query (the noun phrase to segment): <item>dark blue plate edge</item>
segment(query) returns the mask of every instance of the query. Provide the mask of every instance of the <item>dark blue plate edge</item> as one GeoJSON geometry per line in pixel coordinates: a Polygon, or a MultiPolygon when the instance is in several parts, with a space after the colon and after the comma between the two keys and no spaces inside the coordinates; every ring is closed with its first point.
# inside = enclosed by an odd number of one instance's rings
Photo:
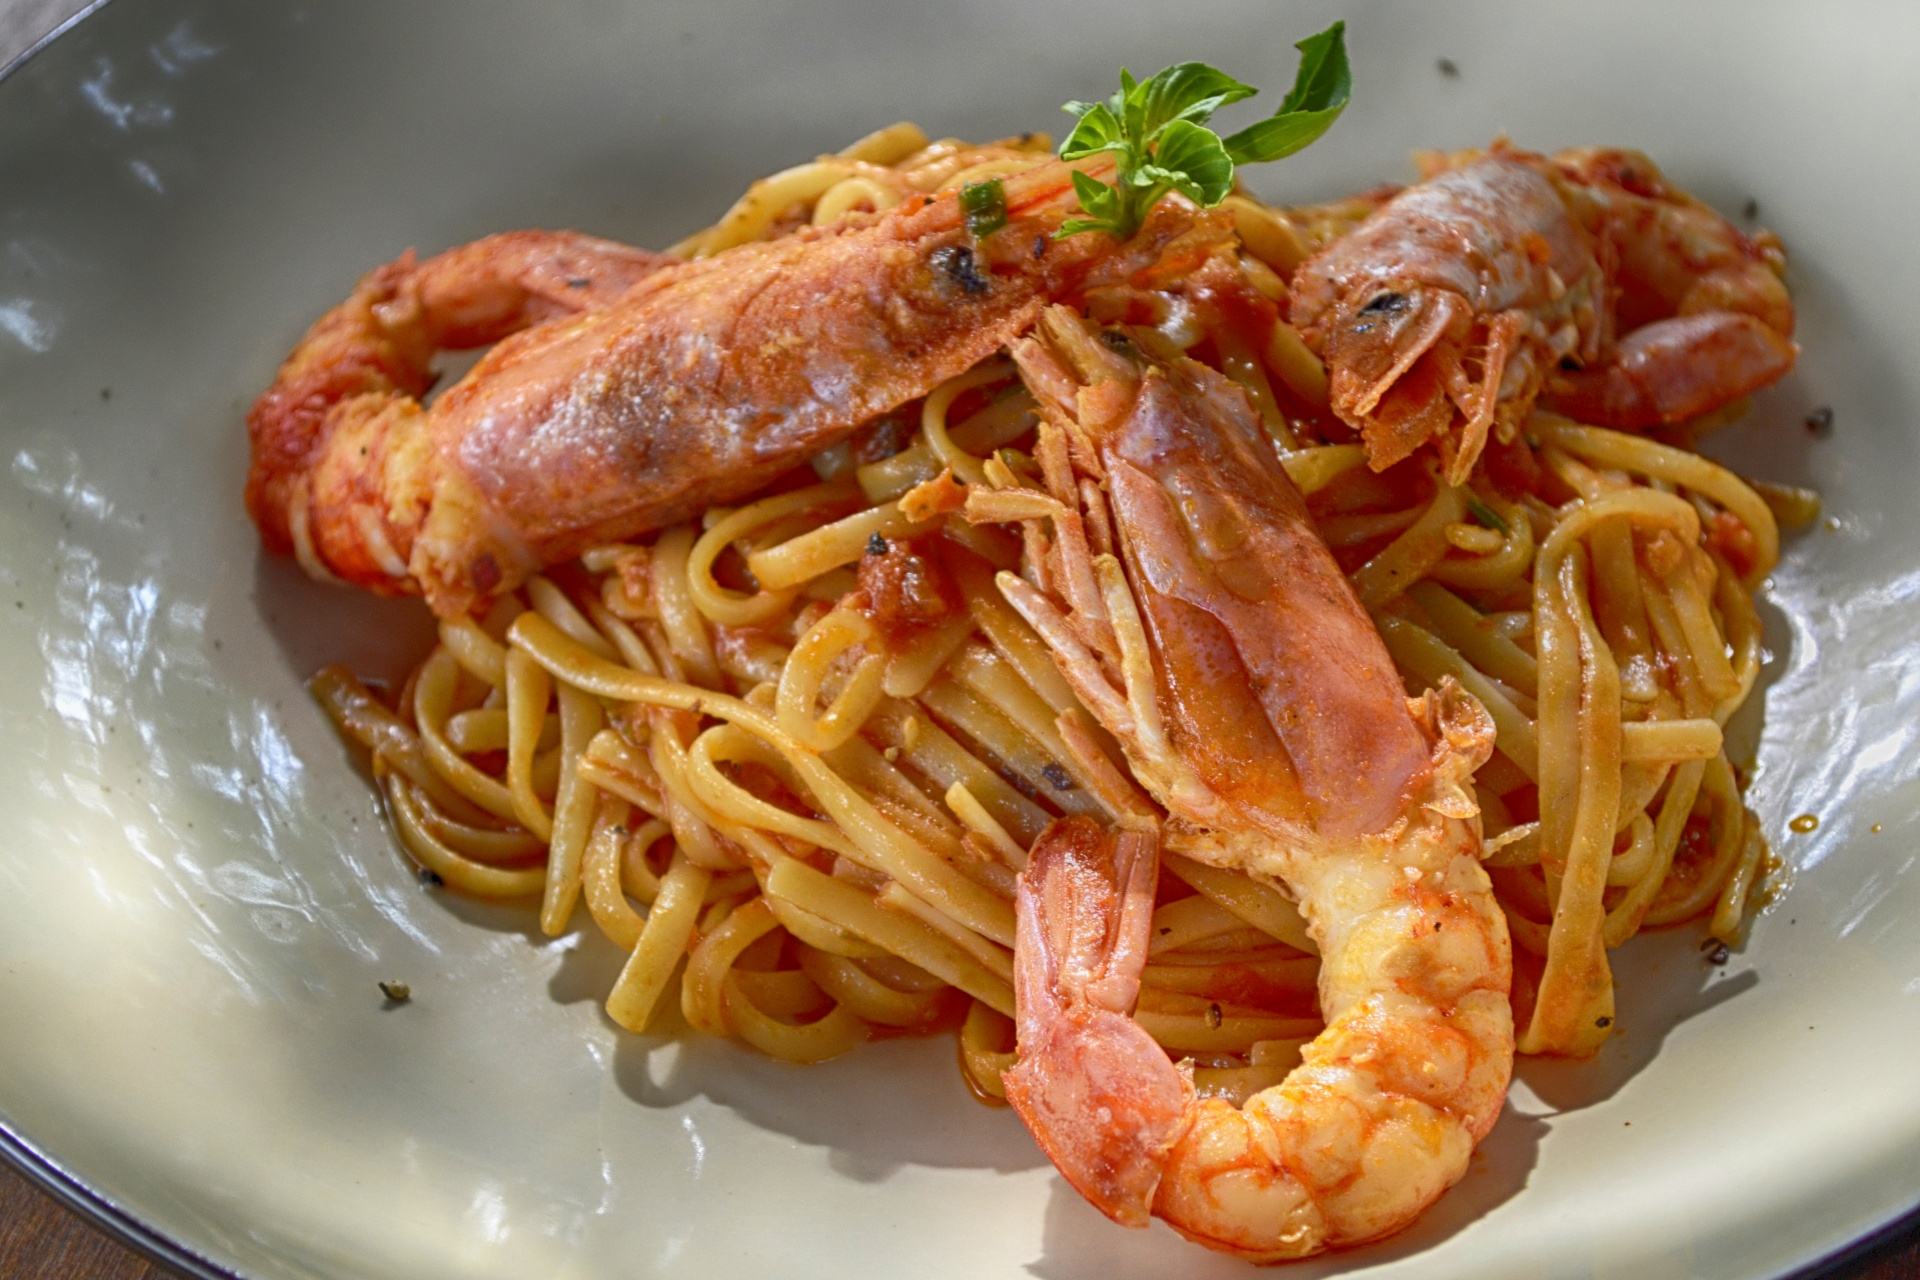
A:
{"type": "Polygon", "coordinates": [[[1893,1245],[1903,1235],[1920,1229],[1920,1204],[1898,1214],[1854,1241],[1807,1265],[1793,1276],[1793,1280],[1818,1280],[1864,1258],[1875,1251],[1893,1245]]]}
{"type": "Polygon", "coordinates": [[[245,1280],[239,1273],[227,1271],[170,1240],[108,1201],[104,1196],[61,1169],[55,1163],[0,1124],[0,1159],[91,1225],[152,1260],[194,1280],[245,1280]]]}

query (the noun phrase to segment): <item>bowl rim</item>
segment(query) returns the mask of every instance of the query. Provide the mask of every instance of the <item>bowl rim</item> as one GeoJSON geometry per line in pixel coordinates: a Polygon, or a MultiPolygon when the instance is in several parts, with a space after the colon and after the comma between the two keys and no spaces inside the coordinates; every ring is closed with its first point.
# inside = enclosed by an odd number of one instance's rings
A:
{"type": "MultiPolygon", "coordinates": [[[[62,1167],[55,1159],[18,1134],[0,1118],[0,1161],[90,1226],[145,1257],[195,1280],[251,1280],[244,1273],[224,1268],[151,1227],[103,1192],[62,1167]]],[[[1857,1237],[1778,1274],[1777,1280],[1818,1280],[1914,1231],[1920,1244],[1920,1194],[1911,1203],[1898,1208],[1857,1237]]],[[[2,83],[42,51],[111,4],[114,0],[90,0],[0,68],[2,83]]]]}

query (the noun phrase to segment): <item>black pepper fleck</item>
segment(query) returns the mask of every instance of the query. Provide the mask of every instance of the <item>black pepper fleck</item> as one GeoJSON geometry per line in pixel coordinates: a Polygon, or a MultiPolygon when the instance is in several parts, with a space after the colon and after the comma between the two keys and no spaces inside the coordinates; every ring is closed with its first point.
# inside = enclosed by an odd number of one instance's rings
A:
{"type": "Polygon", "coordinates": [[[1436,67],[1440,74],[1447,78],[1458,78],[1460,73],[1458,66],[1450,58],[1443,57],[1436,59],[1436,67]]]}
{"type": "Polygon", "coordinates": [[[1728,947],[1722,942],[1718,942],[1707,952],[1706,958],[1709,963],[1718,966],[1725,965],[1731,959],[1731,953],[1728,947]]]}
{"type": "Polygon", "coordinates": [[[569,288],[580,289],[587,288],[590,284],[590,280],[586,278],[577,277],[571,278],[567,281],[569,288]]]}
{"type": "Polygon", "coordinates": [[[930,264],[950,282],[969,296],[981,296],[990,292],[991,286],[989,280],[981,274],[973,249],[963,246],[944,246],[930,254],[930,264]]]}
{"type": "Polygon", "coordinates": [[[881,556],[888,554],[890,548],[887,539],[877,532],[870,534],[865,547],[866,555],[881,556]]]}
{"type": "Polygon", "coordinates": [[[1076,784],[1063,766],[1056,762],[1049,761],[1042,767],[1041,772],[1044,777],[1057,791],[1075,790],[1076,784]]]}
{"type": "Polygon", "coordinates": [[[1808,413],[1804,420],[1804,426],[1808,432],[1818,437],[1825,437],[1832,433],[1834,418],[1834,412],[1830,406],[1819,406],[1808,413]]]}
{"type": "Polygon", "coordinates": [[[1750,222],[1758,218],[1759,210],[1757,199],[1748,198],[1742,208],[1743,217],[1750,222]]]}
{"type": "Polygon", "coordinates": [[[441,887],[445,884],[443,878],[431,868],[421,867],[416,871],[416,877],[419,883],[423,888],[432,889],[441,887]]]}
{"type": "Polygon", "coordinates": [[[1595,1027],[1603,1029],[1610,1027],[1614,1020],[1611,1016],[1601,1016],[1595,1019],[1595,1027]]]}

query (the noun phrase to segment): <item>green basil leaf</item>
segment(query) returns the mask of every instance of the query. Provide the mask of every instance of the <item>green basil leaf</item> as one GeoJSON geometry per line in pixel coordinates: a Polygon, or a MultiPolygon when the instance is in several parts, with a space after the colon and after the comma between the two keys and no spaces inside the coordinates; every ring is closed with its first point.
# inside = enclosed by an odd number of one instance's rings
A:
{"type": "Polygon", "coordinates": [[[1236,165],[1277,160],[1300,151],[1324,134],[1341,112],[1341,107],[1325,111],[1270,117],[1224,139],[1229,154],[1236,165]]]}
{"type": "Polygon", "coordinates": [[[1217,206],[1232,189],[1234,165],[1222,140],[1210,130],[1187,120],[1174,120],[1167,125],[1151,161],[1134,171],[1177,190],[1202,207],[1217,206]]]}
{"type": "Polygon", "coordinates": [[[1343,39],[1344,22],[1337,22],[1328,29],[1296,44],[1302,56],[1293,87],[1274,115],[1224,139],[1227,151],[1236,164],[1276,160],[1297,152],[1321,137],[1342,112],[1351,97],[1351,74],[1343,39]]]}
{"type": "Polygon", "coordinates": [[[1121,197],[1117,189],[1076,170],[1072,174],[1072,181],[1082,208],[1097,219],[1115,221],[1121,213],[1121,197]]]}
{"type": "Polygon", "coordinates": [[[1136,128],[1129,120],[1130,136],[1140,145],[1154,143],[1170,124],[1180,120],[1202,125],[1222,106],[1256,95],[1257,90],[1204,63],[1186,61],[1166,68],[1141,85],[1137,95],[1141,117],[1136,128]]]}
{"type": "MultiPolygon", "coordinates": [[[[1061,158],[1070,160],[1107,151],[1126,151],[1129,145],[1122,131],[1120,122],[1105,104],[1094,104],[1087,109],[1072,132],[1060,148],[1061,158]]],[[[1069,104],[1075,106],[1086,104],[1069,104]]]]}
{"type": "Polygon", "coordinates": [[[1295,44],[1302,57],[1294,86],[1280,106],[1279,112],[1302,111],[1320,111],[1344,106],[1351,96],[1351,74],[1344,42],[1344,21],[1337,21],[1325,30],[1295,44]]]}
{"type": "Polygon", "coordinates": [[[1116,238],[1120,238],[1116,225],[1110,221],[1093,219],[1074,219],[1064,222],[1054,235],[1053,239],[1061,239],[1087,231],[1107,231],[1114,234],[1116,238]]]}
{"type": "Polygon", "coordinates": [[[1140,82],[1122,68],[1119,89],[1105,104],[1076,101],[1064,105],[1079,121],[1058,154],[1070,160],[1107,152],[1115,155],[1115,180],[1110,186],[1075,172],[1073,182],[1083,208],[1091,217],[1066,223],[1056,237],[1093,229],[1108,230],[1119,239],[1132,235],[1156,202],[1173,189],[1204,207],[1216,206],[1230,192],[1237,163],[1276,159],[1302,149],[1325,132],[1342,111],[1351,96],[1351,76],[1344,44],[1344,23],[1337,22],[1324,31],[1299,42],[1300,62],[1293,87],[1275,115],[1223,140],[1206,125],[1219,108],[1255,95],[1256,89],[1203,62],[1177,63],[1140,82]]]}

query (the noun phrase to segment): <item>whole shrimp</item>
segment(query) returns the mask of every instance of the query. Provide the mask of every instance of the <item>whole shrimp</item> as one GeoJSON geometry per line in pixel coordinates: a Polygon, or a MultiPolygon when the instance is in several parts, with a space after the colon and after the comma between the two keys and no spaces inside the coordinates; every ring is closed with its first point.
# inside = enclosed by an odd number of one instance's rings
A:
{"type": "MultiPolygon", "coordinates": [[[[1129,1017],[1145,959],[1161,827],[1142,812],[1104,833],[1085,819],[1059,822],[1040,837],[1019,879],[1016,978],[1018,1064],[1004,1075],[1008,1097],[1068,1181],[1109,1217],[1136,1226],[1155,1214],[1193,1240],[1258,1261],[1278,1261],[1379,1238],[1404,1227],[1457,1179],[1501,1110],[1513,1055],[1508,934],[1485,873],[1470,773],[1490,752],[1491,726],[1479,705],[1450,686],[1409,701],[1380,638],[1319,536],[1241,389],[1141,330],[1095,332],[1070,310],[1053,307],[1013,353],[1045,416],[1038,453],[1053,505],[1054,549],[1026,566],[1034,582],[1003,572],[999,589],[1045,640],[1076,693],[1123,746],[1135,775],[1166,809],[1165,843],[1195,858],[1281,884],[1297,901],[1322,952],[1320,998],[1326,1026],[1291,1076],[1242,1105],[1196,1097],[1187,1074],[1129,1017]]],[[[1032,516],[1039,495],[975,494],[968,513],[990,520],[1001,506],[1032,516]]]]}
{"type": "Polygon", "coordinates": [[[1075,202],[1068,167],[1057,162],[1005,178],[1006,226],[982,239],[969,233],[954,190],[688,262],[572,236],[486,241],[419,264],[406,259],[368,275],[351,299],[316,324],[248,416],[254,454],[247,501],[269,547],[294,550],[309,571],[390,593],[421,592],[438,614],[456,614],[591,545],[657,528],[748,492],[983,359],[1030,326],[1041,307],[1107,272],[1120,280],[1184,239],[1204,248],[1226,237],[1226,219],[1171,200],[1125,245],[1100,236],[1050,239],[1075,202]],[[498,339],[518,327],[430,406],[421,405],[435,348],[498,339]],[[478,295],[519,301],[468,324],[465,299],[478,295]]]}
{"type": "Polygon", "coordinates": [[[1332,408],[1363,436],[1371,465],[1381,470],[1433,439],[1452,483],[1463,483],[1493,430],[1509,440],[1540,397],[1582,420],[1625,429],[1675,422],[1718,408],[1777,380],[1794,364],[1793,310],[1779,275],[1785,260],[1770,238],[1750,238],[1704,205],[1667,184],[1650,159],[1636,152],[1592,147],[1549,158],[1496,143],[1490,150],[1428,159],[1433,175],[1387,202],[1358,228],[1315,253],[1294,275],[1290,319],[1329,366],[1332,408]]]}

